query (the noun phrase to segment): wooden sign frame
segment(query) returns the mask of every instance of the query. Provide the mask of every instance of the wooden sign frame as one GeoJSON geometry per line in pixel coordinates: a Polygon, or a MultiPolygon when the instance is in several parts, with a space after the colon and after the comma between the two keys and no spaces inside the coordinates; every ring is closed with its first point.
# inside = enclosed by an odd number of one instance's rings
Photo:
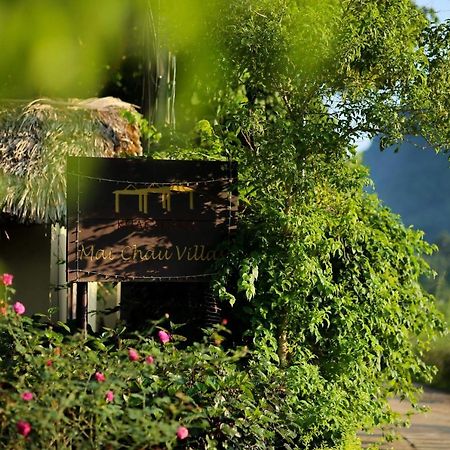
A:
{"type": "Polygon", "coordinates": [[[100,281],[112,280],[125,281],[201,281],[207,279],[213,274],[215,261],[225,255],[230,238],[236,228],[238,197],[236,192],[237,166],[236,162],[160,160],[109,158],[68,157],[67,163],[67,250],[67,273],[69,282],[100,281]]]}

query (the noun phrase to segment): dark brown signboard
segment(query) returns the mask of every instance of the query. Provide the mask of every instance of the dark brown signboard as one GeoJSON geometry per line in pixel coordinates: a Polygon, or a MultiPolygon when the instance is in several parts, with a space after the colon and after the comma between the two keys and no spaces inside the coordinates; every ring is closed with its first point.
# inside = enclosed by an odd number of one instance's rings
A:
{"type": "Polygon", "coordinates": [[[69,157],[67,165],[68,247],[68,281],[143,280],[154,281],[203,280],[213,273],[214,262],[226,252],[230,236],[236,226],[237,196],[234,191],[237,175],[237,165],[232,162],[156,160],[105,158],[69,157]]]}

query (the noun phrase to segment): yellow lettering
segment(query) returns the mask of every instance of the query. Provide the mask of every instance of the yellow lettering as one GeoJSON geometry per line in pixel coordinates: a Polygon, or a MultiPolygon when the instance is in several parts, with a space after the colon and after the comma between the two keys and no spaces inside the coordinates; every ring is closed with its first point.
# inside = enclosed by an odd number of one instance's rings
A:
{"type": "Polygon", "coordinates": [[[133,245],[133,254],[132,259],[135,260],[140,259],[142,262],[143,258],[142,251],[138,249],[136,245],[133,245]]]}
{"type": "Polygon", "coordinates": [[[131,252],[132,249],[131,246],[127,245],[122,249],[121,256],[122,260],[127,261],[128,261],[133,257],[129,256],[128,257],[128,252],[131,252]]]}
{"type": "Polygon", "coordinates": [[[187,260],[189,261],[196,260],[197,262],[197,253],[198,247],[199,246],[195,245],[191,247],[190,247],[188,251],[187,260]]]}
{"type": "Polygon", "coordinates": [[[79,251],[80,255],[79,255],[78,259],[88,258],[92,261],[94,257],[94,246],[92,245],[88,247],[88,251],[86,251],[84,246],[82,243],[81,248],[79,251]]]}
{"type": "Polygon", "coordinates": [[[112,253],[112,250],[106,251],[104,250],[106,249],[99,249],[101,250],[97,250],[95,254],[95,258],[98,262],[99,259],[107,260],[106,259],[112,260],[110,261],[114,260],[114,257],[112,253]]]}
{"type": "Polygon", "coordinates": [[[209,250],[206,255],[206,261],[216,260],[217,258],[217,251],[215,250],[209,250]]]}
{"type": "Polygon", "coordinates": [[[187,250],[187,248],[188,247],[184,246],[182,251],[181,251],[179,246],[176,246],[177,258],[179,260],[183,259],[184,256],[187,250]]]}
{"type": "Polygon", "coordinates": [[[153,255],[153,250],[147,250],[143,256],[142,255],[141,260],[145,260],[146,261],[153,258],[154,260],[153,255]]]}
{"type": "Polygon", "coordinates": [[[201,251],[199,257],[199,259],[197,260],[205,261],[207,260],[204,253],[205,251],[205,245],[200,245],[201,251]]]}

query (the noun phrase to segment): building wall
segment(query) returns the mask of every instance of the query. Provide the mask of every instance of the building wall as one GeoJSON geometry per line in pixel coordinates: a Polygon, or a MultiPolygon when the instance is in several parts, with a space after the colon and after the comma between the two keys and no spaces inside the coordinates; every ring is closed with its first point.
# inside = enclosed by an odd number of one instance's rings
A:
{"type": "Polygon", "coordinates": [[[20,300],[26,307],[27,314],[40,313],[46,313],[50,305],[50,248],[51,234],[50,227],[46,225],[27,225],[9,223],[0,225],[0,273],[10,273],[14,275],[15,300],[20,300]]]}

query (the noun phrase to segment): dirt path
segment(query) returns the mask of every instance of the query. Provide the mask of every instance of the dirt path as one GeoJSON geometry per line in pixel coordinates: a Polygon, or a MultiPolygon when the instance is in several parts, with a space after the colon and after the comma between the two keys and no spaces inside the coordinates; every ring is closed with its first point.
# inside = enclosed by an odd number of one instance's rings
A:
{"type": "MultiPolygon", "coordinates": [[[[426,388],[420,403],[430,408],[430,411],[422,414],[417,414],[411,418],[411,428],[401,430],[402,440],[392,443],[383,447],[387,449],[392,448],[395,450],[450,450],[450,394],[446,394],[438,391],[426,388]]],[[[393,409],[400,412],[405,412],[409,409],[407,403],[395,399],[392,403],[393,409]]],[[[370,447],[370,443],[379,439],[381,435],[375,435],[363,438],[364,448],[370,447]]]]}

